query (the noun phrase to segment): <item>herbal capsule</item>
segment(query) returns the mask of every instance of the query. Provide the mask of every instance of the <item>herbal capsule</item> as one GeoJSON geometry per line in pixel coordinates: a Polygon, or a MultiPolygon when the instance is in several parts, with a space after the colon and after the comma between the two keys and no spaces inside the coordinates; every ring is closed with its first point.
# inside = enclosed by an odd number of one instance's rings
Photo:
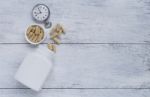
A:
{"type": "Polygon", "coordinates": [[[54,42],[59,45],[60,44],[60,40],[57,38],[53,38],[54,42]]]}

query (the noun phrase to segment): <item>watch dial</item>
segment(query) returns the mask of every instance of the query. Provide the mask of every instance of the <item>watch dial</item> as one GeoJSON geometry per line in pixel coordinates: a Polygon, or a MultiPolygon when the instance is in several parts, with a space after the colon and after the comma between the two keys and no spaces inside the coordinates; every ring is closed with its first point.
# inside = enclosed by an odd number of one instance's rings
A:
{"type": "Polygon", "coordinates": [[[34,19],[38,21],[42,22],[48,19],[50,12],[49,13],[49,8],[47,6],[42,4],[40,4],[36,5],[33,9],[33,13],[32,11],[33,17],[34,19]]]}

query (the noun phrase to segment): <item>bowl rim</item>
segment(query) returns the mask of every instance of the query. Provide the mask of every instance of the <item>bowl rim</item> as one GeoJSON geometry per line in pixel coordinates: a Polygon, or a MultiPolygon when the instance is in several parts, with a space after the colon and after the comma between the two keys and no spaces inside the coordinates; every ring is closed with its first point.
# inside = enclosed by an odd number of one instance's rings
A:
{"type": "Polygon", "coordinates": [[[45,40],[46,36],[46,34],[42,26],[41,26],[37,24],[32,24],[28,26],[25,32],[25,38],[27,42],[33,45],[37,45],[41,43],[45,40]],[[32,26],[35,25],[41,27],[43,29],[44,35],[43,39],[40,41],[35,43],[35,42],[30,41],[28,37],[27,36],[27,29],[31,26],[32,26]]]}

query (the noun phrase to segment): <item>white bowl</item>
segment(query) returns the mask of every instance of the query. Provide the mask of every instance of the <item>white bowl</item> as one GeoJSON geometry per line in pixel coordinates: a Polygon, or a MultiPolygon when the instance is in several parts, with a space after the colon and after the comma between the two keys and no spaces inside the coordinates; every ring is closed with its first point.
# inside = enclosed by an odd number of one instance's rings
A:
{"type": "MultiPolygon", "coordinates": [[[[26,29],[25,34],[25,38],[27,42],[33,45],[37,45],[41,43],[45,40],[46,36],[46,34],[43,28],[43,27],[40,26],[41,25],[34,24],[32,25],[36,25],[39,26],[43,29],[44,33],[44,36],[42,40],[38,42],[36,42],[36,43],[29,40],[27,34],[27,29],[29,28],[26,29]]],[[[31,24],[29,27],[32,26],[31,24]]]]}

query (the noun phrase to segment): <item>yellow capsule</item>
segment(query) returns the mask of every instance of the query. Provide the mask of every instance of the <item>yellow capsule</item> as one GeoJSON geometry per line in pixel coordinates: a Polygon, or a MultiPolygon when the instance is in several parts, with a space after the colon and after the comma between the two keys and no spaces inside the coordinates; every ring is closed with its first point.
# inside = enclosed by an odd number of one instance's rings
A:
{"type": "Polygon", "coordinates": [[[56,53],[56,46],[54,45],[52,45],[52,51],[56,53]]]}
{"type": "Polygon", "coordinates": [[[36,29],[35,34],[38,34],[36,35],[40,34],[41,28],[38,26],[36,26],[36,29]]]}
{"type": "Polygon", "coordinates": [[[60,44],[60,40],[59,39],[55,37],[54,39],[53,37],[53,41],[57,44],[59,45],[60,44]]]}
{"type": "Polygon", "coordinates": [[[33,41],[35,44],[38,37],[37,35],[34,35],[33,41]]]}
{"type": "Polygon", "coordinates": [[[33,42],[34,42],[35,35],[32,31],[32,36],[28,39],[33,42]]]}
{"type": "Polygon", "coordinates": [[[47,48],[48,46],[48,49],[52,51],[53,49],[52,44],[48,43],[47,48]]]}
{"type": "Polygon", "coordinates": [[[65,32],[63,26],[59,24],[57,24],[58,33],[59,32],[64,33],[65,32]]]}
{"type": "Polygon", "coordinates": [[[59,36],[59,34],[55,32],[52,34],[51,35],[51,39],[52,39],[59,36]]]}
{"type": "Polygon", "coordinates": [[[44,32],[41,30],[39,34],[39,35],[38,39],[41,40],[44,38],[44,32]]]}
{"type": "Polygon", "coordinates": [[[48,49],[56,53],[56,49],[55,45],[48,43],[47,48],[48,46],[48,49]]]}

